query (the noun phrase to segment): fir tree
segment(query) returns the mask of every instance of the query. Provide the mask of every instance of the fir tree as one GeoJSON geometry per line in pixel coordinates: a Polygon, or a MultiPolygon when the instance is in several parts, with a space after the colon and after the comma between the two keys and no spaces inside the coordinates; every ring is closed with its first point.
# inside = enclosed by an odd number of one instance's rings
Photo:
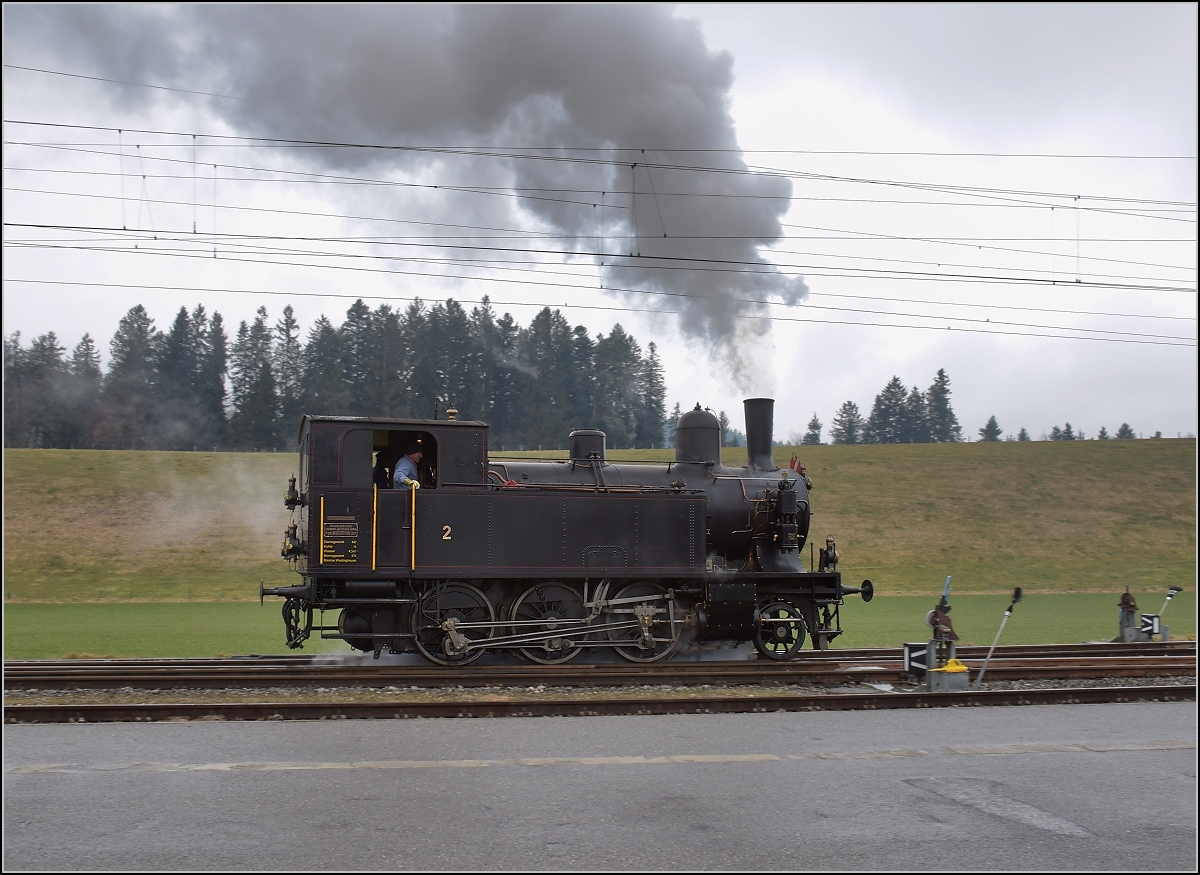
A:
{"type": "Polygon", "coordinates": [[[155,367],[162,335],[154,327],[154,321],[142,305],[136,305],[121,319],[110,343],[110,365],[102,386],[101,411],[94,439],[95,445],[102,448],[135,449],[148,447],[151,436],[154,401],[155,367]]]}
{"type": "Polygon", "coordinates": [[[99,411],[100,388],[102,383],[102,373],[100,367],[100,356],[90,335],[85,333],[72,352],[68,368],[68,389],[64,400],[66,420],[71,424],[67,447],[92,448],[91,438],[99,411]]]}
{"type": "Polygon", "coordinates": [[[991,442],[999,441],[1003,431],[998,424],[995,416],[993,414],[989,419],[985,425],[979,429],[979,435],[981,440],[991,442]]]}
{"type": "Polygon", "coordinates": [[[268,315],[265,307],[259,307],[254,321],[249,327],[244,321],[240,323],[237,338],[232,346],[230,370],[234,411],[230,421],[231,435],[236,445],[244,449],[269,450],[280,447],[279,409],[272,357],[272,333],[267,324],[268,315]]]}
{"type": "Polygon", "coordinates": [[[432,418],[441,399],[440,395],[441,385],[438,372],[438,355],[433,347],[430,314],[421,300],[417,299],[408,306],[401,320],[401,329],[405,344],[405,354],[402,364],[402,378],[407,390],[406,406],[408,416],[423,418],[432,418]]]}
{"type": "MultiPolygon", "coordinates": [[[[574,426],[570,403],[574,346],[572,328],[560,312],[546,307],[536,315],[528,328],[521,333],[521,359],[528,369],[531,379],[521,400],[523,410],[521,440],[532,448],[560,448],[566,446],[569,433],[574,426]]],[[[596,355],[598,372],[602,356],[604,361],[603,386],[597,388],[597,397],[603,395],[596,417],[609,427],[603,427],[611,445],[629,445],[633,430],[617,418],[616,413],[621,407],[622,394],[629,384],[630,363],[625,356],[628,350],[616,350],[616,344],[606,344],[602,351],[598,343],[596,355]]]]}
{"type": "Polygon", "coordinates": [[[720,444],[722,447],[726,446],[726,435],[730,425],[730,421],[724,410],[719,411],[718,420],[720,431],[720,444]]]}
{"type": "Polygon", "coordinates": [[[677,401],[672,410],[667,424],[666,435],[667,441],[669,446],[674,446],[678,422],[682,415],[681,404],[677,401]]]}
{"type": "Polygon", "coordinates": [[[808,423],[806,432],[801,443],[805,445],[819,445],[821,442],[821,432],[823,425],[818,418],[817,414],[814,412],[812,419],[808,423]]]}
{"type": "Polygon", "coordinates": [[[194,438],[196,432],[199,407],[196,390],[200,367],[200,339],[197,335],[196,327],[185,307],[180,307],[172,326],[163,339],[157,363],[155,434],[154,444],[160,448],[172,450],[191,449],[195,447],[194,438]]]}
{"type": "Polygon", "coordinates": [[[928,424],[930,439],[934,442],[956,442],[962,440],[962,431],[950,404],[950,381],[944,369],[939,369],[932,384],[926,394],[926,419],[928,424]]]}
{"type": "Polygon", "coordinates": [[[428,320],[429,333],[428,338],[430,358],[434,366],[436,377],[435,395],[439,403],[440,417],[452,403],[461,414],[470,412],[464,405],[470,397],[474,378],[473,346],[471,339],[468,315],[460,303],[449,298],[444,304],[436,304],[430,310],[428,320]]]}
{"type": "Polygon", "coordinates": [[[285,447],[294,442],[303,408],[303,349],[300,338],[301,330],[290,304],[283,308],[281,319],[274,325],[272,357],[273,372],[279,404],[280,444],[285,447]]]}
{"type": "Polygon", "coordinates": [[[637,374],[640,357],[640,347],[618,322],[607,337],[598,336],[595,349],[595,367],[596,393],[594,427],[606,432],[609,447],[633,447],[636,433],[636,412],[638,405],[638,393],[635,381],[631,376],[637,374]]]}
{"type": "Polygon", "coordinates": [[[665,416],[665,387],[661,363],[658,358],[656,345],[652,342],[648,346],[647,354],[641,361],[639,369],[639,400],[636,417],[635,446],[645,448],[659,448],[663,446],[665,416]]]}
{"type": "Polygon", "coordinates": [[[931,430],[929,425],[926,401],[925,397],[914,385],[902,405],[898,431],[899,442],[908,443],[925,443],[931,441],[931,430]]]}
{"type": "Polygon", "coordinates": [[[22,346],[20,332],[16,331],[4,339],[4,368],[3,372],[4,398],[4,443],[6,447],[24,446],[25,434],[24,422],[26,415],[24,409],[25,397],[21,386],[25,359],[25,351],[22,346]]]}
{"type": "Polygon", "coordinates": [[[897,443],[901,441],[905,403],[907,399],[908,392],[898,377],[894,376],[876,397],[872,410],[864,430],[864,441],[872,443],[897,443]]]}
{"type": "MultiPolygon", "coordinates": [[[[228,342],[222,316],[214,311],[202,333],[201,342],[202,352],[197,387],[199,409],[198,428],[196,442],[197,446],[212,447],[224,446],[227,442],[226,383],[228,364],[228,342]]],[[[203,307],[197,307],[193,314],[193,323],[199,326],[204,316],[203,307]]]]}
{"type": "Polygon", "coordinates": [[[21,349],[19,333],[15,333],[5,345],[5,445],[28,447],[57,447],[68,436],[69,428],[62,411],[61,402],[68,376],[67,364],[62,356],[66,349],[60,345],[54,331],[35,338],[28,350],[21,349]]]}
{"type": "Polygon", "coordinates": [[[857,405],[851,401],[846,401],[839,409],[833,421],[831,432],[831,443],[847,445],[859,443],[865,427],[865,423],[860,415],[857,405]]]}
{"type": "Polygon", "coordinates": [[[484,296],[481,304],[472,309],[469,319],[469,328],[471,340],[473,377],[472,385],[468,386],[468,395],[463,400],[463,418],[490,422],[493,418],[500,354],[496,318],[488,297],[484,296]]]}
{"type": "Polygon", "coordinates": [[[521,329],[509,313],[496,320],[495,342],[496,368],[494,374],[489,443],[499,449],[516,449],[521,446],[523,418],[521,402],[525,389],[531,378],[526,367],[521,362],[519,353],[521,329]]]}
{"type": "Polygon", "coordinates": [[[1119,440],[1131,440],[1136,438],[1136,434],[1128,424],[1129,423],[1122,423],[1118,430],[1116,437],[1119,440]]]}
{"type": "Polygon", "coordinates": [[[345,319],[339,329],[342,371],[345,377],[349,406],[347,412],[353,415],[371,415],[369,394],[373,385],[371,378],[371,356],[373,351],[371,341],[371,310],[360,298],[348,308],[345,319]]]}
{"type": "Polygon", "coordinates": [[[571,376],[568,387],[568,416],[572,429],[579,427],[587,427],[592,421],[592,412],[596,403],[595,352],[596,346],[585,326],[577,325],[573,330],[571,341],[571,376]]]}

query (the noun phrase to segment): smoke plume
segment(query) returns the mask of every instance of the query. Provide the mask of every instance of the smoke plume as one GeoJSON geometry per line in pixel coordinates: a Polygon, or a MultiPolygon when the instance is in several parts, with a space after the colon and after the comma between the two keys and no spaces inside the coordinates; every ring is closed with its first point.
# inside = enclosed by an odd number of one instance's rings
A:
{"type": "Polygon", "coordinates": [[[707,49],[699,25],[662,6],[548,5],[511,6],[190,4],[173,7],[107,5],[17,6],[6,11],[6,46],[52,45],[62,68],[111,80],[112,98],[126,108],[162,99],[160,92],[116,84],[131,81],[229,96],[210,99],[210,109],[237,134],[308,141],[379,144],[382,149],[292,147],[293,161],[322,172],[386,174],[388,179],[466,186],[470,193],[401,189],[338,196],[398,216],[484,228],[536,228],[549,239],[516,245],[559,250],[593,261],[605,288],[628,303],[677,312],[682,335],[702,345],[746,391],[760,386],[754,358],[770,347],[770,322],[763,317],[768,301],[796,303],[808,294],[802,278],[783,275],[761,257],[760,248],[780,239],[792,183],[785,178],[747,172],[729,110],[732,58],[707,49]]]}

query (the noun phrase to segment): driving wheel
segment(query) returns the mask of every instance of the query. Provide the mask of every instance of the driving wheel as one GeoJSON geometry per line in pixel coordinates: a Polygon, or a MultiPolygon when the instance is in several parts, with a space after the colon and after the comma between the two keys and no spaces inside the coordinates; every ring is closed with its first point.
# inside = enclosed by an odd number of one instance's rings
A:
{"type": "Polygon", "coordinates": [[[663,659],[673,653],[678,643],[677,631],[672,620],[672,603],[666,598],[667,588],[651,583],[641,582],[631,584],[618,592],[613,600],[638,599],[637,601],[610,606],[602,617],[605,624],[620,623],[625,624],[625,628],[609,630],[608,635],[619,655],[632,662],[651,662],[663,659]]]}
{"type": "Polygon", "coordinates": [[[572,587],[555,581],[530,586],[514,603],[510,619],[516,623],[511,630],[513,635],[528,635],[535,634],[545,636],[543,640],[518,649],[527,659],[540,664],[554,664],[567,662],[579,654],[583,648],[578,644],[587,637],[578,630],[587,613],[582,596],[572,587]]]}
{"type": "Polygon", "coordinates": [[[775,660],[786,660],[795,657],[800,651],[806,635],[806,626],[799,610],[787,602],[777,601],[765,605],[758,613],[758,621],[755,628],[754,644],[758,652],[767,658],[775,660]]]}
{"type": "Polygon", "coordinates": [[[444,665],[464,665],[477,659],[484,653],[484,648],[462,650],[462,644],[493,637],[495,617],[494,608],[485,594],[473,585],[460,582],[449,582],[433,586],[423,594],[414,607],[410,627],[414,634],[417,648],[430,661],[444,665]],[[463,624],[485,624],[479,628],[463,624]],[[453,621],[448,629],[446,621],[453,621]]]}

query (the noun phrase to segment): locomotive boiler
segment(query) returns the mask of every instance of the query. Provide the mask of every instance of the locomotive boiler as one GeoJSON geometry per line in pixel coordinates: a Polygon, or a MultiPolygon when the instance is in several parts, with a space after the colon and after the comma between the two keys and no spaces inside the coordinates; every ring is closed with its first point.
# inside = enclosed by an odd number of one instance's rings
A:
{"type": "Polygon", "coordinates": [[[721,430],[717,418],[698,405],[677,422],[673,462],[608,462],[604,432],[583,428],[570,433],[568,458],[558,461],[514,461],[489,458],[486,423],[455,420],[386,419],[305,415],[299,429],[299,476],[290,478],[284,504],[293,512],[281,552],[301,576],[301,584],[260,589],[260,594],[281,597],[288,646],[298,648],[315,632],[373,654],[418,652],[434,663],[460,666],[491,652],[515,652],[533,662],[549,664],[613,653],[637,663],[666,658],[683,647],[751,642],[764,658],[782,660],[797,657],[806,640],[822,650],[841,632],[839,607],[848,593],[870,601],[874,585],[843,586],[840,572],[805,569],[803,553],[811,521],[810,482],[802,471],[779,468],[772,459],[773,399],[745,400],[748,463],[742,468],[725,467],[721,461],[721,430]],[[376,477],[415,445],[421,448],[417,488],[393,488],[376,477]]]}

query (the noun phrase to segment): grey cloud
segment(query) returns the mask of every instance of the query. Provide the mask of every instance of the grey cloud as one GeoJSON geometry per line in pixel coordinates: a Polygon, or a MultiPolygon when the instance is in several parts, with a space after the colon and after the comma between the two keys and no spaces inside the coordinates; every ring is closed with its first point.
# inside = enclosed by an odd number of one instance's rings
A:
{"type": "Polygon", "coordinates": [[[738,68],[746,72],[761,63],[776,65],[781,55],[795,55],[798,68],[832,70],[838,78],[857,82],[865,93],[881,94],[890,107],[904,106],[908,115],[967,132],[993,145],[1009,136],[1061,125],[1064,120],[1111,114],[1114,120],[1138,116],[1161,137],[1181,129],[1191,138],[1176,148],[1194,149],[1196,120],[1197,6],[1193,3],[856,3],[852,4],[794,4],[777,6],[777,26],[769,31],[748,30],[735,7],[713,6],[683,7],[681,14],[700,14],[710,26],[721,28],[738,47],[738,68]],[[799,44],[803,53],[790,51],[799,44]]]}

